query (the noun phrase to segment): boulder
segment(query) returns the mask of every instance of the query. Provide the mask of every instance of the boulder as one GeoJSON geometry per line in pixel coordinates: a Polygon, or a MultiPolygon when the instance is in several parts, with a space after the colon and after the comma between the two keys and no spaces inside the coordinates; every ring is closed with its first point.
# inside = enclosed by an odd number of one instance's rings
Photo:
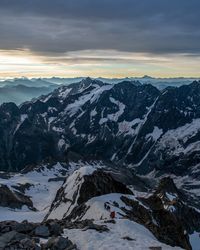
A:
{"type": "Polygon", "coordinates": [[[11,243],[14,242],[18,242],[22,240],[27,238],[27,235],[19,233],[15,231],[11,231],[9,232],[4,234],[0,236],[0,249],[3,249],[11,243]]]}
{"type": "Polygon", "coordinates": [[[27,222],[23,222],[21,223],[17,223],[14,228],[15,228],[16,231],[20,233],[27,233],[25,234],[29,233],[34,230],[37,225],[37,224],[27,222]]]}
{"type": "Polygon", "coordinates": [[[42,249],[44,250],[48,249],[57,250],[73,250],[77,249],[75,245],[67,238],[65,238],[61,236],[59,237],[53,237],[48,240],[47,243],[42,245],[42,249]]]}
{"type": "Polygon", "coordinates": [[[48,226],[49,230],[51,236],[59,236],[61,235],[63,231],[60,225],[59,224],[59,223],[52,221],[52,222],[45,224],[48,226]]]}
{"type": "Polygon", "coordinates": [[[40,225],[36,227],[35,230],[34,234],[37,236],[45,238],[49,237],[50,233],[48,227],[43,225],[40,225]]]}

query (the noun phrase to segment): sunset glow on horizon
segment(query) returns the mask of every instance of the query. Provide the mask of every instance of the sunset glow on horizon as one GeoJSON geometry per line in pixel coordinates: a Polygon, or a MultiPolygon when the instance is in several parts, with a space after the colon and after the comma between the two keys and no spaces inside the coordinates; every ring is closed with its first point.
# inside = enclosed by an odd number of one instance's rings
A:
{"type": "Polygon", "coordinates": [[[60,77],[78,77],[83,76],[115,78],[130,77],[141,77],[145,75],[149,75],[155,77],[165,78],[172,77],[200,77],[198,62],[200,58],[199,57],[191,58],[187,55],[182,54],[180,55],[164,55],[160,56],[144,53],[140,53],[120,52],[111,50],[103,51],[77,51],[61,55],[49,56],[34,54],[27,50],[20,50],[4,51],[0,50],[0,78],[29,77],[29,78],[36,77],[51,77],[55,76],[60,77]]]}
{"type": "Polygon", "coordinates": [[[0,78],[24,77],[74,77],[78,76],[105,77],[113,78],[149,75],[155,77],[200,77],[200,45],[199,14],[200,2],[195,0],[172,1],[169,5],[168,1],[152,0],[143,0],[139,2],[135,0],[108,0],[104,1],[92,0],[73,0],[65,1],[61,0],[55,1],[50,0],[38,1],[23,0],[17,1],[9,0],[0,2],[0,78]]]}

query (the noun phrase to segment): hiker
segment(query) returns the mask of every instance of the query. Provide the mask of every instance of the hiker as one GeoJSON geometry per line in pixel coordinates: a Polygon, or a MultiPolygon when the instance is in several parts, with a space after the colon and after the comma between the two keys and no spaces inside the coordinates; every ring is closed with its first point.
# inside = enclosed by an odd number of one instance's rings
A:
{"type": "Polygon", "coordinates": [[[110,211],[110,206],[106,203],[104,203],[104,208],[108,211],[110,211]]]}
{"type": "Polygon", "coordinates": [[[112,211],[110,214],[111,219],[114,219],[115,217],[115,211],[112,211]]]}

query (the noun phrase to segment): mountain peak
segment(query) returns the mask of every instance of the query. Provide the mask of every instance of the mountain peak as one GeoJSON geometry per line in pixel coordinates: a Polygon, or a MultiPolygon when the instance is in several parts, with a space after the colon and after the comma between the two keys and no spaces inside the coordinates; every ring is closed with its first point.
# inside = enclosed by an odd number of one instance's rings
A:
{"type": "Polygon", "coordinates": [[[84,78],[81,82],[92,82],[94,80],[92,78],[88,77],[84,78]]]}
{"type": "Polygon", "coordinates": [[[144,79],[154,79],[152,77],[148,75],[145,75],[141,78],[144,79]]]}
{"type": "Polygon", "coordinates": [[[142,84],[140,81],[136,80],[130,81],[132,80],[126,80],[122,81],[116,84],[123,85],[132,85],[130,84],[137,86],[141,86],[142,84]]]}

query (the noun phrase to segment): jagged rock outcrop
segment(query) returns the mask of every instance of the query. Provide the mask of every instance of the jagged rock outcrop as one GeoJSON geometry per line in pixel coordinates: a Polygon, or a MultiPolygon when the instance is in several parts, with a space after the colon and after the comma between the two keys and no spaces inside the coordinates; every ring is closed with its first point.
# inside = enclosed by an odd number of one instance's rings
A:
{"type": "Polygon", "coordinates": [[[181,191],[176,187],[172,179],[168,177],[161,180],[158,186],[153,195],[151,195],[147,198],[142,197],[138,197],[138,201],[132,200],[126,197],[121,197],[122,201],[127,205],[132,208],[131,210],[123,209],[128,217],[133,220],[139,223],[144,225],[162,242],[164,242],[172,246],[179,246],[185,249],[191,249],[188,234],[191,234],[195,231],[199,232],[200,224],[200,213],[195,209],[191,207],[187,204],[187,196],[181,191]]]}
{"type": "Polygon", "coordinates": [[[200,213],[194,208],[189,205],[190,203],[189,197],[184,193],[184,191],[178,189],[171,178],[170,177],[166,177],[162,179],[161,180],[158,187],[155,192],[154,197],[159,197],[162,202],[162,206],[163,206],[167,209],[172,211],[173,214],[182,222],[183,226],[189,234],[193,233],[195,231],[199,231],[200,225],[200,213]],[[189,214],[189,218],[188,220],[188,216],[189,214]]]}
{"type": "Polygon", "coordinates": [[[118,181],[113,178],[111,174],[100,169],[96,169],[93,167],[83,167],[73,173],[65,182],[61,188],[59,189],[50,209],[45,219],[57,218],[62,219],[70,216],[71,219],[77,217],[77,212],[80,213],[80,206],[84,206],[82,207],[83,211],[85,207],[84,205],[87,201],[93,197],[100,196],[106,194],[113,193],[117,193],[132,194],[132,191],[126,187],[127,186],[118,181]],[[59,208],[62,207],[62,210],[59,208]]]}
{"type": "Polygon", "coordinates": [[[19,192],[15,191],[12,190],[8,188],[8,186],[0,184],[0,206],[4,207],[17,208],[21,208],[25,205],[31,209],[34,209],[33,204],[30,198],[31,197],[26,196],[19,192]]]}

